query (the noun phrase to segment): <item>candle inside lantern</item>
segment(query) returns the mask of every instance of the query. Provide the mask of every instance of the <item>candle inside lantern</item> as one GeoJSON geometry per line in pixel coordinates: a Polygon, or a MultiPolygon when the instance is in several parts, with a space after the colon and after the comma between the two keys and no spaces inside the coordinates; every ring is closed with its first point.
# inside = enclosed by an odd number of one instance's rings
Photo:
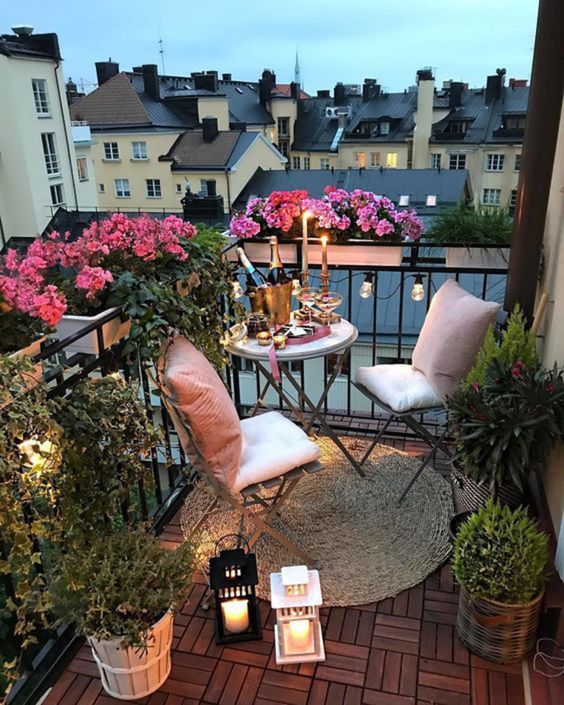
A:
{"type": "Polygon", "coordinates": [[[311,650],[312,635],[311,622],[307,619],[301,619],[288,622],[289,636],[289,645],[294,652],[306,652],[311,650]]]}
{"type": "Polygon", "coordinates": [[[322,270],[321,274],[322,284],[322,291],[323,295],[326,295],[328,291],[328,247],[327,249],[328,242],[328,238],[325,234],[321,238],[321,244],[322,252],[321,250],[322,260],[322,270]]]}
{"type": "Polygon", "coordinates": [[[232,633],[240,633],[247,630],[249,627],[248,600],[244,599],[236,599],[223,602],[221,606],[226,630],[232,633]]]}

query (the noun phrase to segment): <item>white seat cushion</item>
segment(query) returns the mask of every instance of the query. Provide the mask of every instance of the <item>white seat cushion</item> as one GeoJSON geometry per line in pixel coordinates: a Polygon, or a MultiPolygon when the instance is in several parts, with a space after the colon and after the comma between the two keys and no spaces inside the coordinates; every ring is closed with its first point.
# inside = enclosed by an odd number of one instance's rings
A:
{"type": "Polygon", "coordinates": [[[396,412],[406,412],[413,410],[442,406],[444,401],[434,390],[424,374],[410,365],[404,364],[382,364],[371,367],[359,367],[356,372],[355,379],[372,393],[396,412]]]}
{"type": "Polygon", "coordinates": [[[268,480],[280,476],[293,469],[317,459],[320,454],[320,449],[299,427],[279,413],[273,411],[240,421],[243,438],[243,451],[241,464],[236,479],[234,489],[239,491],[250,485],[268,480]]]}

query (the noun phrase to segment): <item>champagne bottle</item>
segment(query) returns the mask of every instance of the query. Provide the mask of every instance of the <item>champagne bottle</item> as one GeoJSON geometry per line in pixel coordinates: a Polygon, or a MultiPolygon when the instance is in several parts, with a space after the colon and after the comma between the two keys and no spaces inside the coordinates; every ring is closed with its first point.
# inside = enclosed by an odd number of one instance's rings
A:
{"type": "Polygon", "coordinates": [[[249,260],[242,247],[238,247],[236,251],[240,261],[246,271],[247,281],[247,285],[250,287],[264,287],[268,285],[266,279],[263,274],[254,267],[249,260]]]}
{"type": "Polygon", "coordinates": [[[281,261],[278,249],[278,240],[276,236],[272,236],[270,239],[270,247],[271,255],[267,280],[271,285],[282,284],[288,281],[288,277],[281,261]]]}

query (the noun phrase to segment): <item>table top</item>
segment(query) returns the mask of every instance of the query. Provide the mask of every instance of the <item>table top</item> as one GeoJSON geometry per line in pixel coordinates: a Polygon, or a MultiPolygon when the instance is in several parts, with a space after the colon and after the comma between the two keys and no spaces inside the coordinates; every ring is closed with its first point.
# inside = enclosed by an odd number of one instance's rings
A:
{"type": "MultiPolygon", "coordinates": [[[[317,358],[341,352],[351,346],[356,340],[358,336],[358,329],[344,318],[340,322],[331,325],[331,333],[327,336],[308,343],[299,344],[287,346],[284,350],[276,350],[276,358],[282,362],[317,358]]],[[[253,337],[246,340],[226,346],[226,351],[231,354],[245,359],[267,361],[269,348],[265,346],[260,346],[253,337]]]]}

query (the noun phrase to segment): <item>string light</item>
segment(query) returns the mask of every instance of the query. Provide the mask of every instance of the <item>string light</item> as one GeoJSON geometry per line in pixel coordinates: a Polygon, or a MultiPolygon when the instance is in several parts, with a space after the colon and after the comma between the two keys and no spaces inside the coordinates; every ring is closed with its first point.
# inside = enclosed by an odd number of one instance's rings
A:
{"type": "Polygon", "coordinates": [[[239,281],[234,279],[231,283],[231,295],[233,299],[239,299],[244,296],[244,291],[239,281]]]}
{"type": "Polygon", "coordinates": [[[414,277],[414,282],[411,293],[411,298],[415,301],[422,301],[425,295],[425,291],[423,283],[423,275],[417,273],[414,277]]]}
{"type": "Polygon", "coordinates": [[[361,285],[359,293],[361,297],[367,299],[371,297],[373,293],[373,277],[372,273],[368,272],[365,274],[365,278],[363,284],[361,285]]]}

